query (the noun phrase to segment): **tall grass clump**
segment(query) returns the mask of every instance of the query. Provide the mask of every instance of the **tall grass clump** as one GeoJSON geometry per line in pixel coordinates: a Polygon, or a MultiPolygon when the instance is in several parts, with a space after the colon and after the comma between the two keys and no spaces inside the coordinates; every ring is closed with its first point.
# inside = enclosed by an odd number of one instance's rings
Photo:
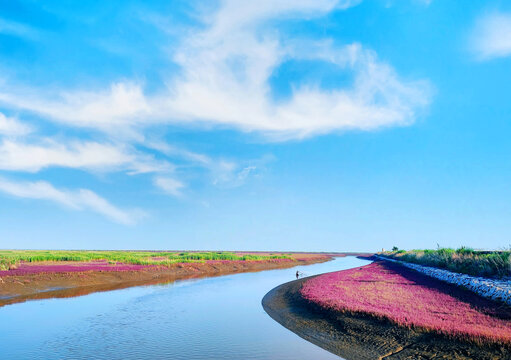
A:
{"type": "Polygon", "coordinates": [[[445,248],[441,248],[434,250],[419,250],[384,252],[380,254],[398,260],[445,269],[456,272],[475,276],[492,277],[511,277],[511,251],[479,251],[466,247],[462,247],[457,249],[445,248]]]}

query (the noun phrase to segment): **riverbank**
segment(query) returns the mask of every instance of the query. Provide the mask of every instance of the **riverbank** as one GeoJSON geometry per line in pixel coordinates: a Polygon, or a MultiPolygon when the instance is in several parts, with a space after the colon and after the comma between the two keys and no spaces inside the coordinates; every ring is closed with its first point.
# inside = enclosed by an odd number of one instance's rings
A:
{"type": "Polygon", "coordinates": [[[375,255],[375,258],[382,260],[396,263],[426,275],[451,284],[465,288],[481,296],[495,301],[502,302],[510,306],[511,306],[511,279],[500,279],[475,276],[454,272],[429,266],[425,266],[405,261],[397,260],[383,256],[375,255]]]}
{"type": "MultiPolygon", "coordinates": [[[[325,302],[321,304],[305,299],[302,293],[303,286],[308,281],[320,281],[323,274],[317,277],[302,279],[281,285],[268,293],[263,300],[263,307],[272,318],[301,337],[325,349],[346,359],[411,359],[432,358],[455,359],[498,359],[511,358],[511,346],[503,341],[487,338],[483,342],[480,338],[466,337],[429,330],[423,327],[411,325],[398,325],[395,319],[363,311],[359,308],[341,310],[336,306],[336,302],[325,293],[320,294],[325,302]],[[331,306],[325,306],[327,302],[331,306]]],[[[415,286],[427,290],[438,290],[438,287],[447,286],[442,291],[452,296],[465,296],[467,301],[474,300],[478,303],[488,301],[465,291],[432,279],[415,279],[415,286]]],[[[430,311],[422,302],[422,297],[417,297],[409,305],[417,307],[410,317],[421,318],[425,312],[430,311]]],[[[364,290],[352,293],[360,304],[368,305],[364,290]]],[[[509,323],[510,313],[500,307],[498,318],[509,323]]],[[[389,299],[397,301],[405,294],[398,292],[389,292],[389,299]]],[[[375,280],[368,280],[361,277],[359,284],[373,285],[375,280]]],[[[433,315],[439,318],[446,315],[440,310],[433,315]]],[[[365,267],[348,270],[339,273],[354,272],[365,267]]],[[[339,289],[346,289],[348,284],[339,285],[339,289]]],[[[461,317],[457,321],[462,322],[470,319],[461,317]]],[[[405,268],[393,270],[400,272],[405,268]]],[[[382,298],[381,294],[373,299],[382,298]]],[[[494,333],[499,329],[493,329],[494,333]]]]}
{"type": "Polygon", "coordinates": [[[0,308],[0,318],[3,324],[0,355],[1,359],[63,359],[88,360],[95,354],[104,359],[162,359],[187,360],[216,359],[220,360],[237,359],[263,360],[276,359],[293,359],[336,360],[336,356],[298,337],[269,318],[260,305],[261,299],[270,289],[295,278],[296,270],[313,275],[366,264],[368,262],[351,257],[337,257],[330,261],[292,268],[263,271],[238,273],[231,275],[179,281],[163,285],[139,286],[117,291],[108,291],[75,298],[31,301],[0,308]]]}
{"type": "Polygon", "coordinates": [[[80,296],[99,291],[106,291],[136,286],[173,282],[177,280],[225,275],[243,272],[251,272],[275,269],[279,269],[328,261],[334,256],[345,256],[341,254],[327,254],[295,253],[281,259],[249,260],[232,261],[228,260],[212,260],[201,262],[177,263],[166,266],[123,264],[118,263],[110,264],[103,261],[83,262],[64,261],[58,262],[39,262],[28,264],[22,264],[12,271],[0,271],[0,306],[38,299],[70,297],[80,296]]]}
{"type": "Polygon", "coordinates": [[[424,266],[447,270],[452,272],[479,277],[507,280],[511,279],[511,250],[502,250],[486,251],[476,250],[466,247],[461,247],[457,249],[445,248],[418,250],[411,250],[407,251],[403,250],[383,251],[377,254],[383,257],[424,266]]]}

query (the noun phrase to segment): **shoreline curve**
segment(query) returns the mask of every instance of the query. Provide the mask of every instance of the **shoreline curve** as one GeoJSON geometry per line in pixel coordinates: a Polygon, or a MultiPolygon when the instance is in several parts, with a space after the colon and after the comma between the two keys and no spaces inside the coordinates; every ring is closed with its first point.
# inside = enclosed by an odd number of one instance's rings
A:
{"type": "Polygon", "coordinates": [[[378,319],[362,314],[350,314],[324,310],[304,299],[299,292],[303,283],[314,277],[308,277],[283,284],[269,291],[262,300],[262,306],[269,316],[280,324],[304,339],[322,348],[347,360],[361,360],[384,359],[388,360],[403,359],[492,359],[511,359],[511,348],[497,345],[479,345],[472,342],[451,338],[439,334],[398,326],[384,319],[378,319]]]}

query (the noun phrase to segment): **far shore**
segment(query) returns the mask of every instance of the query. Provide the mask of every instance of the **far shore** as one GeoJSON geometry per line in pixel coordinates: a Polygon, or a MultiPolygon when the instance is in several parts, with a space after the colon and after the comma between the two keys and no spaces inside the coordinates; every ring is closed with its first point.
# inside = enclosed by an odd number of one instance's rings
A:
{"type": "MultiPolygon", "coordinates": [[[[138,266],[119,264],[109,265],[93,263],[89,271],[88,263],[68,261],[32,263],[19,268],[24,271],[0,271],[0,306],[38,299],[74,297],[96,292],[113,290],[136,286],[169,283],[178,280],[219,276],[244,272],[252,272],[276,269],[281,269],[329,261],[334,257],[340,257],[355,254],[353,253],[307,253],[303,252],[285,253],[274,252],[270,254],[291,254],[288,259],[274,259],[239,261],[231,261],[227,260],[183,263],[177,263],[170,266],[138,266]],[[30,271],[31,267],[38,271],[30,271]]],[[[236,254],[268,254],[268,252],[236,252],[236,254]]]]}

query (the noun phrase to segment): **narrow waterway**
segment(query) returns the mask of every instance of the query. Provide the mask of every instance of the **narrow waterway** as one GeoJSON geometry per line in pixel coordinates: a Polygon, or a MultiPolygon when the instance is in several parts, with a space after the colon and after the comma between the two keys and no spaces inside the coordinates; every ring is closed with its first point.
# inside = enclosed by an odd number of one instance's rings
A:
{"type": "Polygon", "coordinates": [[[266,293],[277,285],[294,279],[297,269],[307,276],[364,265],[369,262],[353,257],[345,257],[324,263],[287,269],[229,275],[220,277],[181,281],[168,284],[144,286],[93,294],[75,298],[40,300],[0,307],[0,359],[217,359],[311,359],[318,360],[339,358],[304,340],[272,320],[262,309],[261,300],[266,293]]]}

